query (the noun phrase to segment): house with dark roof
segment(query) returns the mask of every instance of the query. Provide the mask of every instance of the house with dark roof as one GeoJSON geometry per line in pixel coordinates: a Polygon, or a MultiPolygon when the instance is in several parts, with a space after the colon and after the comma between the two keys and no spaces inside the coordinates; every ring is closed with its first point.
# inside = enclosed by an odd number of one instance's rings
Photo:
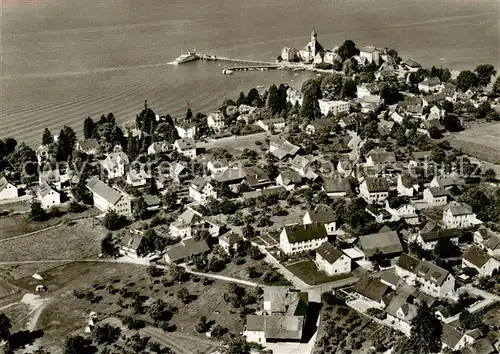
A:
{"type": "Polygon", "coordinates": [[[434,224],[434,226],[430,229],[425,226],[421,229],[415,237],[414,241],[418,243],[423,249],[428,250],[434,250],[439,240],[446,239],[450,241],[455,244],[459,244],[459,239],[462,233],[459,229],[441,229],[438,225],[434,224]]]}
{"type": "Polygon", "coordinates": [[[368,235],[364,235],[359,237],[358,245],[368,259],[376,255],[382,255],[387,257],[391,257],[396,256],[402,253],[403,249],[399,236],[396,231],[387,231],[368,235]]]}
{"type": "Polygon", "coordinates": [[[140,257],[140,249],[143,245],[144,239],[144,232],[128,230],[125,234],[120,242],[119,248],[119,252],[121,255],[125,255],[136,259],[140,257]]]}
{"type": "Polygon", "coordinates": [[[398,195],[401,196],[407,196],[411,197],[415,196],[418,192],[420,187],[417,178],[407,173],[403,173],[399,175],[398,176],[397,183],[397,187],[398,195]]]}
{"type": "Polygon", "coordinates": [[[347,178],[337,177],[331,178],[324,178],[323,181],[322,190],[330,197],[342,197],[352,193],[351,185],[347,178]]]}
{"type": "Polygon", "coordinates": [[[391,294],[394,294],[388,285],[381,282],[380,279],[373,278],[367,275],[362,275],[357,282],[354,287],[354,292],[362,299],[369,303],[373,307],[381,309],[386,307],[389,303],[391,298],[391,294]]]}
{"type": "Polygon", "coordinates": [[[450,272],[428,261],[415,259],[415,258],[406,254],[402,254],[399,258],[395,268],[396,274],[404,280],[408,284],[413,286],[418,285],[420,291],[431,296],[439,298],[447,296],[455,290],[455,278],[450,272]]]}
{"type": "Polygon", "coordinates": [[[474,343],[468,346],[461,349],[460,352],[462,354],[496,354],[500,351],[500,347],[496,349],[488,338],[483,338],[478,340],[474,343]]]}
{"type": "Polygon", "coordinates": [[[443,209],[443,216],[442,220],[443,224],[446,228],[468,228],[477,225],[481,224],[481,221],[476,218],[476,214],[473,213],[472,208],[468,204],[452,201],[443,209]]]}
{"type": "Polygon", "coordinates": [[[209,232],[213,237],[218,237],[220,230],[220,225],[214,221],[202,216],[202,214],[188,206],[177,218],[177,219],[169,225],[169,232],[172,237],[189,238],[196,234],[197,231],[205,230],[209,232]]]}
{"type": "Polygon", "coordinates": [[[494,256],[496,257],[500,256],[500,235],[496,234],[493,234],[481,244],[482,248],[486,250],[486,251],[490,256],[494,256]]]}
{"type": "Polygon", "coordinates": [[[442,333],[441,336],[441,340],[443,348],[448,348],[453,351],[457,351],[469,345],[474,343],[474,338],[466,333],[461,332],[456,328],[449,324],[443,323],[442,333]]]}
{"type": "Polygon", "coordinates": [[[411,324],[412,320],[416,317],[418,307],[417,304],[411,301],[412,297],[411,295],[405,292],[398,292],[391,300],[386,309],[387,316],[390,321],[402,332],[409,337],[411,333],[411,324]]]}
{"type": "Polygon", "coordinates": [[[427,187],[423,192],[423,200],[431,206],[431,207],[440,206],[446,205],[448,201],[449,193],[446,189],[439,187],[427,187]]]}
{"type": "Polygon", "coordinates": [[[351,269],[351,259],[346,255],[336,248],[329,242],[325,242],[316,249],[316,263],[319,270],[326,272],[330,276],[342,274],[350,273],[351,269]]]}
{"type": "Polygon", "coordinates": [[[76,145],[76,149],[77,151],[81,151],[88,155],[97,155],[100,151],[100,146],[96,138],[92,138],[90,139],[82,140],[78,140],[76,145]]]}
{"type": "Polygon", "coordinates": [[[181,182],[186,179],[189,175],[189,171],[187,167],[183,164],[178,162],[172,162],[169,167],[169,175],[173,180],[177,182],[181,182]]]}
{"type": "Polygon", "coordinates": [[[386,149],[378,148],[379,149],[374,149],[367,153],[365,166],[373,167],[374,166],[378,164],[391,164],[396,162],[396,158],[394,152],[392,151],[387,151],[386,149]]]}
{"type": "Polygon", "coordinates": [[[297,154],[301,147],[296,146],[280,136],[272,135],[269,139],[269,149],[268,151],[280,160],[287,158],[293,158],[297,154]]]}
{"type": "Polygon", "coordinates": [[[245,174],[245,178],[246,182],[250,188],[255,189],[261,189],[271,184],[272,182],[267,174],[260,168],[254,165],[255,166],[246,166],[242,168],[245,174]]]}
{"type": "Polygon", "coordinates": [[[262,344],[272,342],[300,342],[305,323],[307,318],[309,306],[309,297],[307,292],[303,292],[285,287],[264,287],[264,303],[262,315],[248,315],[246,318],[246,324],[243,333],[247,341],[262,344]]]}
{"type": "Polygon", "coordinates": [[[48,183],[44,181],[38,188],[36,192],[37,197],[41,204],[43,208],[50,208],[54,206],[59,206],[61,203],[61,196],[59,192],[55,188],[51,187],[48,183]]]}
{"type": "Polygon", "coordinates": [[[214,186],[209,180],[205,178],[200,176],[196,176],[192,181],[188,188],[189,192],[189,197],[200,203],[204,202],[210,199],[217,199],[217,192],[214,186]]]}
{"type": "Polygon", "coordinates": [[[0,180],[0,200],[3,200],[17,198],[19,195],[18,188],[13,184],[8,181],[5,177],[1,177],[0,180]]]}
{"type": "Polygon", "coordinates": [[[336,224],[337,217],[335,213],[332,208],[326,205],[318,205],[315,209],[306,211],[305,215],[303,217],[303,225],[319,224],[323,224],[326,229],[328,235],[334,234],[337,229],[336,224]]]}
{"type": "Polygon", "coordinates": [[[285,226],[280,234],[280,249],[286,254],[294,254],[309,251],[317,248],[323,243],[328,241],[328,234],[324,224],[312,223],[314,224],[302,225],[295,225],[285,226]]]}
{"type": "Polygon", "coordinates": [[[132,214],[132,209],[131,200],[128,196],[109,186],[95,177],[92,177],[87,183],[86,187],[92,192],[94,204],[97,208],[103,212],[113,210],[119,214],[126,216],[132,214]]]}
{"type": "Polygon", "coordinates": [[[426,93],[439,91],[440,90],[444,87],[441,82],[441,80],[437,77],[430,77],[423,80],[423,81],[418,84],[418,87],[421,92],[426,92],[426,93]]]}
{"type": "Polygon", "coordinates": [[[466,267],[475,269],[480,277],[491,276],[494,271],[500,269],[500,262],[488,254],[484,251],[475,246],[473,246],[463,253],[462,258],[462,267],[466,268],[466,267]]]}
{"type": "Polygon", "coordinates": [[[179,139],[175,141],[173,145],[177,152],[191,159],[193,159],[197,156],[196,149],[196,143],[194,139],[190,138],[187,138],[183,139],[179,139]]]}
{"type": "Polygon", "coordinates": [[[386,199],[385,208],[392,216],[392,220],[397,221],[403,219],[409,224],[414,225],[419,223],[419,217],[416,210],[415,206],[409,201],[407,197],[398,197],[394,198],[386,199]]]}
{"type": "Polygon", "coordinates": [[[210,250],[206,241],[202,240],[197,241],[193,238],[186,238],[177,244],[167,247],[166,252],[164,258],[167,263],[181,263],[187,261],[191,257],[203,254],[209,252],[210,250]]]}
{"type": "Polygon", "coordinates": [[[387,179],[383,177],[366,177],[359,187],[360,195],[363,198],[369,203],[384,203],[387,198],[389,194],[389,183],[387,179]]]}
{"type": "Polygon", "coordinates": [[[276,184],[279,186],[283,186],[287,191],[291,191],[295,189],[297,185],[298,186],[301,185],[303,181],[302,176],[296,171],[288,169],[281,171],[277,178],[276,179],[276,184]]]}
{"type": "Polygon", "coordinates": [[[335,128],[336,124],[336,123],[333,119],[329,118],[319,118],[321,119],[316,119],[310,122],[305,128],[305,132],[310,135],[312,135],[316,134],[320,132],[325,132],[329,134],[335,128]]]}
{"type": "Polygon", "coordinates": [[[229,254],[232,250],[237,251],[238,246],[239,242],[243,240],[243,238],[231,230],[219,236],[218,241],[219,246],[221,246],[225,251],[225,252],[229,254]]]}

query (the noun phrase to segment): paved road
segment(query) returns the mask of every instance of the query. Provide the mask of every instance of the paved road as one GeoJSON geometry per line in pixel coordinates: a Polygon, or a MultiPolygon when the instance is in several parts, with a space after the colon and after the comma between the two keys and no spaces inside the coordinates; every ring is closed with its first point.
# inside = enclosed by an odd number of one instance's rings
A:
{"type": "Polygon", "coordinates": [[[184,266],[187,272],[191,274],[219,280],[235,283],[247,286],[256,287],[265,287],[264,285],[232,277],[215,274],[205,273],[194,271],[188,267],[184,266]]]}

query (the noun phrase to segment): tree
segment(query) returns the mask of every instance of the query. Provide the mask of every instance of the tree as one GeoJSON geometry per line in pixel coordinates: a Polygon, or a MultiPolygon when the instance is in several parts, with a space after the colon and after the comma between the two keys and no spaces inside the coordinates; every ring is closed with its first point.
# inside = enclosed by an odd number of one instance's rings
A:
{"type": "Polygon", "coordinates": [[[380,94],[381,99],[383,99],[385,104],[390,105],[397,103],[402,97],[398,89],[395,85],[385,84],[381,87],[380,94]]]}
{"type": "Polygon", "coordinates": [[[36,221],[42,221],[46,219],[47,215],[41,204],[38,200],[34,200],[31,204],[30,214],[30,219],[36,221]]]}
{"type": "Polygon", "coordinates": [[[492,64],[483,64],[476,67],[475,72],[477,76],[477,84],[480,86],[487,86],[491,81],[491,77],[496,75],[496,73],[497,73],[492,64]]]}
{"type": "Polygon", "coordinates": [[[185,304],[189,303],[191,299],[191,294],[190,296],[188,289],[185,287],[183,287],[178,290],[177,295],[178,299],[182,301],[185,304]]]}
{"type": "Polygon", "coordinates": [[[495,81],[494,85],[493,83],[492,92],[496,95],[500,95],[500,75],[495,81]]]}
{"type": "Polygon", "coordinates": [[[85,119],[83,125],[83,129],[84,139],[89,139],[93,137],[94,135],[94,130],[96,127],[96,125],[93,120],[89,117],[85,119]]]}
{"type": "Polygon", "coordinates": [[[440,238],[437,242],[435,247],[434,250],[434,255],[438,258],[444,259],[447,258],[455,257],[458,255],[460,255],[460,251],[457,245],[456,245],[448,238],[440,238]]]}
{"type": "Polygon", "coordinates": [[[470,330],[476,328],[479,324],[480,322],[476,315],[473,314],[466,310],[465,310],[460,313],[459,318],[459,322],[461,327],[465,330],[470,330]]]}
{"type": "Polygon", "coordinates": [[[334,73],[334,74],[327,76],[323,77],[322,81],[321,82],[321,89],[324,91],[328,91],[334,94],[335,95],[339,95],[341,91],[343,84],[343,77],[342,75],[338,73],[334,73]]]}
{"type": "Polygon", "coordinates": [[[101,253],[106,256],[114,257],[118,256],[118,248],[115,243],[114,241],[111,233],[107,233],[107,235],[102,239],[101,244],[101,253]]]}
{"type": "Polygon", "coordinates": [[[496,179],[496,172],[492,169],[487,169],[484,174],[484,177],[486,181],[492,181],[496,179]]]}
{"type": "Polygon", "coordinates": [[[340,93],[343,99],[348,98],[355,98],[356,96],[357,89],[356,85],[354,81],[350,79],[346,79],[343,83],[343,85],[340,93]]]}
{"type": "Polygon", "coordinates": [[[274,84],[269,87],[266,105],[272,115],[276,115],[278,113],[283,109],[283,105],[281,100],[281,96],[279,91],[277,87],[274,84]]]}
{"type": "Polygon", "coordinates": [[[348,39],[343,42],[343,43],[338,49],[337,53],[339,54],[343,61],[344,61],[354,56],[359,54],[359,50],[357,49],[355,44],[352,40],[348,39]]]}
{"type": "Polygon", "coordinates": [[[184,268],[179,266],[175,264],[171,264],[169,268],[169,273],[173,280],[178,282],[182,282],[186,281],[189,277],[189,273],[186,273],[186,271],[184,268]]]}
{"type": "Polygon", "coordinates": [[[49,145],[53,143],[54,142],[54,138],[52,134],[48,128],[45,128],[45,129],[42,136],[42,145],[49,145]]]}
{"type": "Polygon", "coordinates": [[[240,338],[235,338],[230,342],[228,347],[227,354],[249,354],[251,349],[250,346],[244,339],[240,338]]]}
{"type": "Polygon", "coordinates": [[[93,346],[91,340],[85,339],[81,336],[72,336],[66,340],[64,351],[63,354],[91,354],[96,353],[96,348],[93,346]]]}
{"type": "Polygon", "coordinates": [[[453,114],[447,114],[443,119],[443,125],[445,129],[451,132],[458,132],[462,130],[463,130],[459,119],[457,115],[453,114]]]}
{"type": "Polygon", "coordinates": [[[167,321],[171,318],[173,310],[172,307],[160,299],[158,299],[149,307],[147,312],[154,321],[159,322],[163,321],[167,321]]]}
{"type": "Polygon", "coordinates": [[[472,87],[476,87],[478,84],[478,78],[475,73],[469,70],[464,70],[466,71],[461,71],[456,80],[457,88],[458,89],[464,92],[468,90],[468,89],[472,87]]]}
{"type": "Polygon", "coordinates": [[[72,154],[75,148],[76,142],[76,135],[74,131],[69,126],[64,126],[61,130],[58,138],[57,145],[57,161],[67,161],[72,154]]]}
{"type": "Polygon", "coordinates": [[[117,327],[112,326],[108,324],[106,324],[99,326],[95,327],[92,332],[92,336],[97,344],[104,344],[108,345],[116,342],[119,338],[121,333],[121,329],[117,327]]]}
{"type": "Polygon", "coordinates": [[[135,219],[145,219],[147,216],[148,212],[147,208],[148,208],[147,204],[142,196],[141,196],[134,201],[134,215],[135,219]]]}
{"type": "Polygon", "coordinates": [[[206,316],[202,316],[198,322],[195,327],[195,330],[199,333],[205,333],[209,331],[211,326],[211,323],[207,321],[207,320],[206,316]]]}
{"type": "Polygon", "coordinates": [[[479,118],[485,118],[491,110],[491,106],[489,102],[485,101],[480,104],[479,105],[476,112],[476,117],[479,118]]]}
{"type": "Polygon", "coordinates": [[[411,322],[412,327],[411,336],[409,340],[412,354],[427,354],[440,352],[441,344],[442,324],[436,317],[433,311],[429,308],[425,302],[417,309],[416,317],[411,322]]]}
{"type": "Polygon", "coordinates": [[[120,229],[123,225],[123,220],[121,216],[115,211],[113,210],[109,210],[106,214],[103,220],[103,224],[105,228],[111,231],[114,231],[120,229]]]}
{"type": "Polygon", "coordinates": [[[0,316],[0,342],[4,341],[5,340],[9,340],[12,326],[10,319],[4,314],[6,313],[1,313],[0,316]]]}
{"type": "Polygon", "coordinates": [[[319,116],[320,114],[320,109],[318,100],[322,97],[321,87],[318,81],[314,79],[310,79],[303,84],[301,89],[303,96],[303,101],[301,111],[301,117],[311,120],[319,116]]]}

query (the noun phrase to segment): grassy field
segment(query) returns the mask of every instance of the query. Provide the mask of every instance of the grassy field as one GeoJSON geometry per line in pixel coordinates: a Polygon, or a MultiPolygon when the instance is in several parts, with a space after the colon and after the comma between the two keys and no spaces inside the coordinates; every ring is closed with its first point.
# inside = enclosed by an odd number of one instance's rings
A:
{"type": "Polygon", "coordinates": [[[345,275],[331,276],[327,275],[324,271],[319,271],[314,261],[310,260],[305,260],[290,265],[285,267],[306,283],[310,285],[317,285],[326,283],[338,280],[344,279],[352,275],[349,273],[345,275]]]}
{"type": "Polygon", "coordinates": [[[1,249],[0,258],[2,262],[51,260],[65,260],[67,259],[76,260],[88,257],[97,256],[100,251],[100,241],[105,234],[104,228],[93,224],[91,220],[83,220],[69,224],[65,224],[55,228],[39,232],[28,236],[5,241],[1,243],[1,249]]]}
{"type": "Polygon", "coordinates": [[[477,124],[459,133],[452,135],[449,141],[451,146],[467,154],[492,163],[496,163],[500,162],[500,123],[496,122],[492,122],[490,123],[485,123],[477,124]]]}
{"type": "MultiPolygon", "coordinates": [[[[169,322],[178,329],[173,334],[177,334],[176,341],[186,340],[186,346],[197,338],[206,340],[206,336],[196,333],[195,326],[202,315],[227,328],[236,335],[243,330],[243,323],[238,310],[234,310],[223,299],[224,288],[227,283],[218,281],[205,285],[198,279],[165,287],[161,281],[162,277],[154,278],[149,277],[144,266],[126,264],[92,263],[82,263],[76,262],[53,268],[41,273],[48,291],[42,295],[46,300],[46,306],[41,313],[34,329],[43,329],[45,335],[36,343],[53,354],[60,353],[62,340],[72,334],[85,335],[84,331],[90,311],[95,311],[98,315],[98,321],[129,315],[151,321],[148,315],[135,314],[131,305],[133,301],[130,297],[125,297],[117,291],[125,288],[128,292],[140,295],[142,303],[146,306],[160,298],[178,309],[169,322]],[[101,300],[93,303],[85,299],[79,299],[73,294],[74,290],[90,291],[101,300]],[[192,301],[185,305],[177,298],[177,291],[184,286],[193,297],[192,301]],[[123,306],[117,305],[123,301],[123,306]]],[[[7,315],[16,319],[15,330],[22,329],[26,323],[17,321],[27,315],[31,309],[14,305],[5,310],[7,315]]],[[[41,282],[31,277],[26,277],[13,282],[14,285],[28,292],[32,292],[35,286],[41,282]]]]}

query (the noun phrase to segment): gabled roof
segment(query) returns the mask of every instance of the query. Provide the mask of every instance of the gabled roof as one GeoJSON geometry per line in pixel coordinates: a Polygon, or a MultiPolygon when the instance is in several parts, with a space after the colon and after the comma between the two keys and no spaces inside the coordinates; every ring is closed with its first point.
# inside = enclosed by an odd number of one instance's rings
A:
{"type": "Polygon", "coordinates": [[[403,62],[408,66],[414,68],[420,68],[421,66],[418,62],[411,58],[408,59],[403,62]]]}
{"type": "Polygon", "coordinates": [[[296,171],[287,169],[287,170],[281,172],[280,174],[282,181],[284,185],[297,184],[302,182],[302,178],[298,172],[296,171]]]}
{"type": "Polygon", "coordinates": [[[173,162],[169,167],[169,172],[175,176],[176,176],[180,175],[182,172],[187,171],[187,168],[182,164],[178,162],[173,162]]]}
{"type": "Polygon", "coordinates": [[[343,256],[343,253],[337,249],[329,242],[325,242],[319,247],[315,250],[316,254],[318,254],[324,259],[331,264],[335,263],[339,258],[343,256]]]}
{"type": "Polygon", "coordinates": [[[205,186],[208,182],[205,178],[200,176],[196,176],[192,181],[189,187],[199,192],[202,191],[205,186]]]}
{"type": "Polygon", "coordinates": [[[378,233],[374,234],[361,236],[359,238],[359,244],[366,256],[370,257],[378,253],[383,255],[387,255],[399,253],[403,252],[403,248],[400,241],[399,237],[396,231],[391,231],[389,232],[378,233]]]}
{"type": "Polygon", "coordinates": [[[351,188],[350,184],[348,180],[344,178],[325,178],[323,181],[323,188],[326,193],[338,193],[342,192],[349,193],[351,192],[351,188]]]}
{"type": "Polygon", "coordinates": [[[389,290],[389,286],[382,283],[379,279],[375,279],[370,277],[366,275],[362,275],[354,287],[354,290],[358,293],[371,300],[378,302],[380,302],[384,296],[389,290]]]}
{"type": "Polygon", "coordinates": [[[238,182],[244,179],[246,175],[244,170],[241,168],[233,169],[231,168],[226,170],[221,173],[213,175],[213,177],[212,178],[218,182],[223,183],[234,182],[238,182]]]}
{"type": "Polygon", "coordinates": [[[49,184],[46,184],[48,183],[44,181],[39,187],[38,190],[38,195],[43,198],[44,197],[48,195],[48,194],[52,192],[58,192],[51,188],[49,184]]]}
{"type": "Polygon", "coordinates": [[[372,193],[383,192],[388,192],[389,190],[389,184],[386,178],[382,177],[367,177],[363,183],[366,183],[367,188],[368,192],[372,193]]]}
{"type": "Polygon", "coordinates": [[[9,182],[8,181],[5,177],[1,177],[0,180],[0,192],[8,185],[11,183],[9,182]]]}
{"type": "Polygon", "coordinates": [[[402,185],[407,188],[412,188],[416,185],[418,185],[418,181],[417,178],[413,177],[407,173],[404,173],[400,175],[402,185]]]}
{"type": "Polygon", "coordinates": [[[478,248],[474,246],[472,246],[462,255],[462,259],[467,261],[479,268],[480,268],[486,264],[491,258],[488,254],[478,248]]]}
{"type": "Polygon", "coordinates": [[[78,141],[81,150],[86,151],[99,148],[99,144],[97,140],[98,139],[92,138],[91,139],[81,140],[78,141]]]}
{"type": "Polygon", "coordinates": [[[293,243],[300,242],[309,241],[314,239],[327,238],[328,236],[325,226],[322,224],[311,224],[307,225],[299,225],[285,226],[284,230],[285,230],[289,243],[293,243]]]}
{"type": "Polygon", "coordinates": [[[253,186],[257,186],[264,183],[269,183],[270,181],[269,177],[268,176],[263,170],[256,166],[246,166],[248,167],[243,167],[243,169],[245,173],[245,177],[247,182],[251,187],[253,186]]]}
{"type": "Polygon", "coordinates": [[[445,212],[449,210],[452,214],[454,216],[466,215],[470,215],[474,213],[472,211],[470,207],[470,206],[465,203],[455,202],[457,201],[452,201],[445,207],[443,211],[445,212]]]}
{"type": "Polygon", "coordinates": [[[492,344],[490,340],[487,338],[482,338],[471,345],[467,347],[461,349],[461,354],[494,354],[498,353],[498,352],[492,344]]]}
{"type": "Polygon", "coordinates": [[[313,223],[330,223],[336,220],[336,216],[335,213],[331,207],[324,205],[319,205],[313,210],[307,211],[313,223]]]}
{"type": "Polygon", "coordinates": [[[417,259],[409,255],[404,253],[399,258],[396,264],[400,267],[410,272],[413,272],[419,263],[420,261],[417,259]]]}
{"type": "Polygon", "coordinates": [[[423,160],[427,158],[430,158],[431,154],[431,151],[415,151],[411,153],[412,158],[416,160],[423,160]]]}
{"type": "Polygon", "coordinates": [[[449,192],[446,189],[438,187],[428,187],[429,191],[433,197],[449,196],[449,192]]]}
{"type": "Polygon", "coordinates": [[[145,236],[141,233],[133,233],[129,231],[127,232],[126,232],[120,243],[122,247],[126,247],[134,250],[137,251],[137,250],[141,244],[144,237],[145,236]]]}
{"type": "Polygon", "coordinates": [[[169,257],[170,261],[174,262],[188,258],[188,257],[204,253],[209,251],[210,249],[207,244],[204,240],[197,241],[192,238],[188,238],[175,245],[171,246],[167,248],[166,252],[169,257]]]}
{"type": "Polygon", "coordinates": [[[429,77],[431,78],[427,78],[420,83],[420,84],[432,87],[432,86],[436,86],[441,84],[441,80],[437,77],[429,77]]]}
{"type": "Polygon", "coordinates": [[[429,242],[436,241],[440,239],[458,238],[462,233],[459,229],[454,228],[446,229],[441,229],[437,227],[429,231],[421,231],[420,234],[421,239],[425,242],[429,242]]]}
{"type": "Polygon", "coordinates": [[[500,236],[494,235],[493,235],[482,244],[487,248],[491,250],[495,250],[500,249],[500,236]]]}
{"type": "Polygon", "coordinates": [[[93,193],[98,195],[107,201],[111,204],[114,205],[122,198],[122,194],[107,185],[95,177],[92,177],[88,182],[86,186],[93,193]]]}
{"type": "Polygon", "coordinates": [[[179,149],[184,150],[192,149],[196,149],[196,142],[193,140],[195,139],[177,139],[174,144],[176,144],[179,149]]]}
{"type": "Polygon", "coordinates": [[[396,160],[395,155],[393,151],[388,151],[384,149],[380,148],[376,149],[374,149],[369,152],[366,157],[371,157],[371,158],[373,162],[386,163],[395,162],[396,160]]]}
{"type": "Polygon", "coordinates": [[[242,240],[242,237],[232,231],[228,231],[219,237],[219,240],[223,241],[229,244],[229,245],[233,245],[237,243],[242,240]]]}
{"type": "Polygon", "coordinates": [[[414,273],[419,277],[431,282],[438,286],[441,286],[449,275],[448,271],[428,261],[422,260],[419,264],[415,269],[414,273]]]}
{"type": "Polygon", "coordinates": [[[443,323],[441,339],[441,341],[449,347],[453,349],[454,349],[456,345],[457,345],[464,335],[464,334],[449,324],[445,323],[443,323]]]}

